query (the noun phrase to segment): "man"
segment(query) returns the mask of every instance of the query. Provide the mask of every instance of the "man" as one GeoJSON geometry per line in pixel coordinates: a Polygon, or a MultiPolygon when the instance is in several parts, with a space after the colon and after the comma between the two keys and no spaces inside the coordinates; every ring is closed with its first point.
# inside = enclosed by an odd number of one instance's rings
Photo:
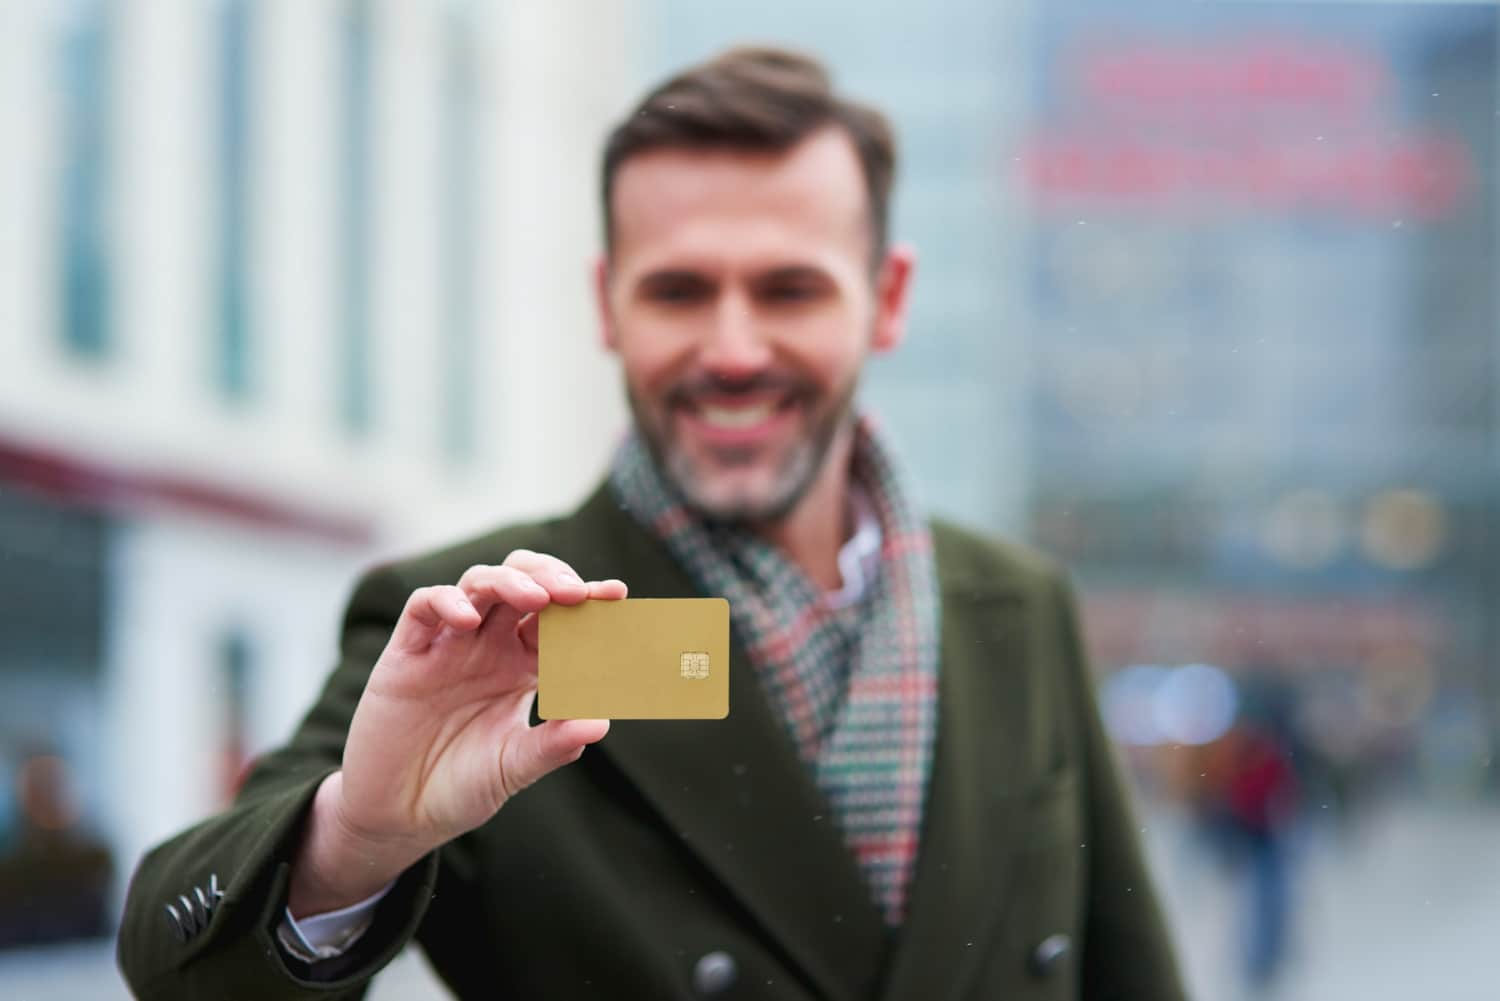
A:
{"type": "Polygon", "coordinates": [[[1041,558],[918,516],[877,432],[852,406],[863,361],[900,343],[914,257],[885,239],[895,144],[881,115],[835,96],[820,65],[784,51],[736,49],[657,88],[610,136],[602,164],[606,252],[595,277],[604,342],[620,357],[635,424],[598,492],[571,516],[512,528],[368,575],[347,609],[340,664],[290,744],[261,760],[232,808],[149,853],[132,882],[119,960],[133,988],[147,998],[358,998],[368,980],[414,936],[459,998],[635,997],[1180,999],[1181,993],[1126,801],[1095,711],[1067,588],[1041,558]],[[533,721],[538,611],[549,604],[622,599],[722,594],[732,607],[731,716],[719,722],[533,721]]]}

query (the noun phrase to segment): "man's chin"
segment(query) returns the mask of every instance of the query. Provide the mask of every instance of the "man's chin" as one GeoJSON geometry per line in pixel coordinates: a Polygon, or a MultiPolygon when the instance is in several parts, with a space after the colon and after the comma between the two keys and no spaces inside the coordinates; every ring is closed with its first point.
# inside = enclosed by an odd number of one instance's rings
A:
{"type": "Polygon", "coordinates": [[[673,462],[671,466],[672,478],[680,494],[699,515],[713,521],[755,523],[779,520],[792,510],[806,489],[799,484],[786,484],[784,476],[778,476],[768,471],[705,471],[701,467],[673,462]]]}
{"type": "Polygon", "coordinates": [[[666,431],[670,424],[644,424],[637,409],[637,426],[657,430],[657,434],[643,432],[656,463],[681,499],[700,516],[711,521],[758,524],[779,522],[793,511],[812,486],[827,456],[838,425],[837,421],[810,424],[807,433],[787,441],[726,448],[709,446],[666,431]]]}
{"type": "Polygon", "coordinates": [[[686,499],[699,515],[711,520],[726,522],[758,522],[774,519],[784,514],[789,506],[783,498],[766,488],[751,489],[698,482],[679,484],[686,499]]]}

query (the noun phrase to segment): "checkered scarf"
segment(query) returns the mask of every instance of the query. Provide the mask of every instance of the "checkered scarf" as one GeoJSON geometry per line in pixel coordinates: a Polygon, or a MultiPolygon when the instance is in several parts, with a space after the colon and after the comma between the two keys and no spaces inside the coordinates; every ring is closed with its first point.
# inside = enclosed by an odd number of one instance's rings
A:
{"type": "Polygon", "coordinates": [[[732,624],[771,705],[785,723],[796,748],[829,803],[890,927],[901,924],[915,858],[937,724],[939,602],[931,539],[925,524],[902,491],[891,459],[868,417],[858,420],[851,474],[868,496],[882,528],[879,574],[860,601],[844,608],[831,608],[819,586],[780,550],[743,526],[705,520],[694,514],[658,470],[645,444],[633,433],[618,450],[609,476],[622,506],[664,543],[705,592],[729,599],[732,624]]]}

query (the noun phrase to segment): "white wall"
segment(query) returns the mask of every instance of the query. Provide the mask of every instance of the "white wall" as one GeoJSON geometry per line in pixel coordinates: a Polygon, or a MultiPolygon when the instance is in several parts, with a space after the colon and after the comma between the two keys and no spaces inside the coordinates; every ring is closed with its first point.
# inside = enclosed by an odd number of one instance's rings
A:
{"type": "Polygon", "coordinates": [[[107,801],[104,808],[117,858],[131,864],[146,847],[204,816],[222,802],[221,749],[225,746],[226,695],[221,663],[222,640],[230,631],[243,631],[251,651],[245,750],[254,755],[284,741],[315,696],[335,661],[338,618],[363,554],[206,519],[140,518],[123,530],[111,552],[111,623],[106,639],[108,663],[103,697],[107,801]]]}
{"type": "Polygon", "coordinates": [[[598,348],[587,283],[588,259],[596,243],[595,170],[604,127],[619,103],[631,60],[620,30],[626,5],[474,3],[482,123],[474,280],[480,344],[470,366],[480,384],[479,449],[469,466],[456,469],[439,448],[441,263],[439,142],[443,4],[374,2],[371,302],[376,422],[366,439],[353,442],[338,424],[340,19],[337,5],[279,0],[253,3],[250,163],[252,342],[260,379],[242,405],[221,398],[214,383],[218,45],[215,5],[192,0],[117,3],[111,40],[111,217],[113,224],[114,350],[103,362],[80,362],[62,347],[57,300],[59,109],[55,98],[58,17],[33,4],[5,4],[0,119],[9,154],[0,168],[0,288],[6,314],[0,328],[0,433],[99,464],[161,473],[261,495],[308,511],[365,518],[393,545],[425,544],[504,519],[572,504],[595,478],[625,420],[612,361],[598,348]]]}

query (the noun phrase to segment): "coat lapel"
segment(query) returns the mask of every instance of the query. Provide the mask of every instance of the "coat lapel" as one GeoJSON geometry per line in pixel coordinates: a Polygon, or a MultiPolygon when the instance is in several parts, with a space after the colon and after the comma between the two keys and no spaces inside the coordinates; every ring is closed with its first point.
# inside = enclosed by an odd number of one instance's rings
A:
{"type": "Polygon", "coordinates": [[[1026,750],[1033,736],[1031,676],[1026,669],[1024,597],[1003,581],[967,575],[957,539],[940,530],[934,532],[942,594],[942,652],[938,736],[918,858],[907,914],[881,997],[892,999],[952,997],[972,978],[994,937],[992,925],[1004,896],[1020,831],[1019,793],[1034,775],[1026,750]]]}
{"type": "MultiPolygon", "coordinates": [[[[616,721],[599,748],[641,791],[684,844],[728,888],[774,944],[823,996],[852,1001],[873,996],[883,971],[889,936],[864,880],[821,793],[797,755],[784,726],[775,719],[744,651],[736,641],[731,650],[730,715],[722,721],[616,721]]],[[[600,488],[569,525],[568,561],[590,577],[626,575],[633,597],[687,597],[701,594],[660,542],[619,509],[607,488],[600,488]]]]}

